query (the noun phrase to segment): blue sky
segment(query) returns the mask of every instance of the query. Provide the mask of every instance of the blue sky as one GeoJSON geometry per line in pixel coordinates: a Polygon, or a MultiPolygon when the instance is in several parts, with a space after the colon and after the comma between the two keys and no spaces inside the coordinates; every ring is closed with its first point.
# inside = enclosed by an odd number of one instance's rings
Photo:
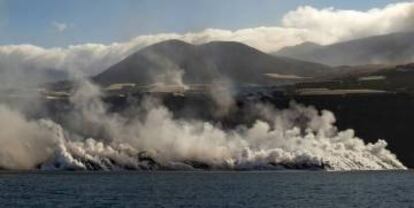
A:
{"type": "Polygon", "coordinates": [[[260,26],[277,26],[280,22],[281,17],[288,12],[302,5],[309,5],[317,8],[332,7],[342,9],[365,10],[376,7],[383,7],[388,4],[399,2],[390,0],[278,0],[0,0],[0,44],[32,44],[45,47],[66,46],[70,44],[77,44],[90,42],[99,43],[109,43],[117,41],[125,41],[142,34],[152,34],[164,32],[175,32],[180,33],[198,31],[208,28],[228,29],[232,30],[260,26]]]}

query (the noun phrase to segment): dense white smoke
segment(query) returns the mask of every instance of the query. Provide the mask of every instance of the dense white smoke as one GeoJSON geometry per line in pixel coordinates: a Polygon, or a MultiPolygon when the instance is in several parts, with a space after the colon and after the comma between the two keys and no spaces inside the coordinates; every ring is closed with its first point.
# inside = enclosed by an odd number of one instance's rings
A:
{"type": "Polygon", "coordinates": [[[320,112],[312,107],[307,107],[293,103],[289,109],[278,110],[268,106],[257,106],[258,113],[264,115],[262,119],[257,120],[252,127],[242,126],[232,129],[226,130],[215,124],[201,120],[188,120],[176,119],[168,109],[150,98],[143,102],[133,116],[125,117],[118,114],[109,113],[100,99],[101,92],[96,86],[84,81],[77,91],[72,94],[71,101],[75,107],[73,121],[91,135],[101,135],[94,138],[82,137],[48,120],[26,120],[24,116],[5,107],[0,107],[0,118],[2,129],[0,133],[0,167],[8,169],[32,169],[38,167],[45,169],[99,169],[103,170],[124,169],[148,169],[152,168],[169,169],[192,169],[198,167],[216,169],[267,169],[290,168],[321,168],[329,170],[359,170],[406,169],[395,156],[386,149],[386,142],[381,140],[374,144],[366,144],[354,135],[352,130],[338,132],[334,126],[335,118],[329,110],[320,112]]]}
{"type": "Polygon", "coordinates": [[[232,31],[219,29],[207,29],[201,32],[181,34],[171,33],[148,35],[142,35],[126,42],[107,44],[86,44],[69,46],[65,48],[52,48],[48,49],[31,45],[10,45],[0,46],[0,69],[14,70],[29,69],[53,69],[66,71],[79,70],[89,75],[101,72],[139,49],[158,42],[173,39],[179,39],[190,43],[199,44],[217,40],[242,42],[266,52],[276,51],[284,47],[295,45],[308,41],[322,44],[326,44],[374,35],[396,32],[409,31],[414,27],[414,2],[390,4],[384,8],[377,8],[366,11],[342,10],[331,8],[319,9],[307,6],[302,7],[290,12],[282,18],[282,26],[249,28],[232,31]]]}
{"type": "Polygon", "coordinates": [[[59,138],[58,131],[52,128],[55,124],[48,120],[29,121],[21,114],[3,105],[0,105],[0,168],[11,169],[31,169],[48,159],[53,152],[55,145],[59,138]]]}

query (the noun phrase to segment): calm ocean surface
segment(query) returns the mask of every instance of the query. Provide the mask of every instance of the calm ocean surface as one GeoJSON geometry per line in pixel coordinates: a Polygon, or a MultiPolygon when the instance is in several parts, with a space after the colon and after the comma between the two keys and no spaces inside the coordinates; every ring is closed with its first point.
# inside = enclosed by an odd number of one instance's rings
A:
{"type": "Polygon", "coordinates": [[[20,173],[0,172],[0,207],[207,207],[318,207],[414,207],[414,171],[354,172],[333,172],[291,171],[273,172],[266,171],[262,172],[109,172],[105,173],[87,172],[48,172],[20,173]]]}

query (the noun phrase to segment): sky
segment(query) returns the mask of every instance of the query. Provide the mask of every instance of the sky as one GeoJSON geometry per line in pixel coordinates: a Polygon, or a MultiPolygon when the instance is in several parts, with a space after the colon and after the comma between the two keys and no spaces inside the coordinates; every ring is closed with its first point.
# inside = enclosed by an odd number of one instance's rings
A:
{"type": "Polygon", "coordinates": [[[288,12],[305,5],[320,9],[330,7],[337,9],[365,11],[374,8],[381,8],[389,4],[400,2],[393,0],[300,0],[192,0],[96,0],[36,0],[32,1],[24,0],[0,0],[0,45],[21,44],[31,44],[47,48],[54,47],[63,47],[86,43],[96,43],[109,44],[115,42],[124,42],[140,35],[163,33],[180,33],[197,32],[209,28],[232,30],[247,28],[276,26],[280,25],[283,17],[288,12]]]}

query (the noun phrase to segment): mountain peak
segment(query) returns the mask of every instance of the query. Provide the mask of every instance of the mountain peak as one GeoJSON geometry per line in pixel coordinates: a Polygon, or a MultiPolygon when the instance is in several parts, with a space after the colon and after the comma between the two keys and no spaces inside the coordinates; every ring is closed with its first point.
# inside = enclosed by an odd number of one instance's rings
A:
{"type": "Polygon", "coordinates": [[[171,39],[163,41],[162,41],[154,44],[149,47],[169,46],[175,46],[177,47],[182,46],[191,45],[191,44],[181,40],[177,39],[171,39]]]}
{"type": "Polygon", "coordinates": [[[174,50],[185,49],[190,47],[194,47],[195,46],[191,44],[181,40],[175,39],[170,39],[172,40],[168,40],[156,43],[147,47],[142,50],[146,51],[145,50],[149,51],[154,50],[174,50]]]}

